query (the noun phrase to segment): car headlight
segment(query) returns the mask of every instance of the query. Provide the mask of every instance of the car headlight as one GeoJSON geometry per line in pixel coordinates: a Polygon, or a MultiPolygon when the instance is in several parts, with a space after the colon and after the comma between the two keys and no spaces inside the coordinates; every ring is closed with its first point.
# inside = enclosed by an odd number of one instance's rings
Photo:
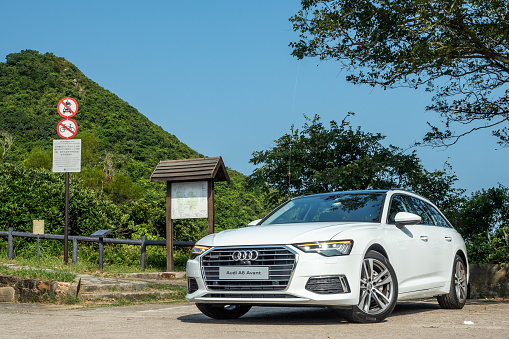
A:
{"type": "Polygon", "coordinates": [[[199,256],[208,250],[210,247],[199,245],[195,245],[192,249],[191,254],[189,259],[192,260],[199,256]]]}
{"type": "Polygon", "coordinates": [[[320,254],[324,256],[338,256],[351,254],[350,253],[353,246],[353,240],[342,240],[340,241],[335,241],[313,242],[309,243],[295,244],[296,247],[304,252],[309,253],[316,253],[320,254]]]}

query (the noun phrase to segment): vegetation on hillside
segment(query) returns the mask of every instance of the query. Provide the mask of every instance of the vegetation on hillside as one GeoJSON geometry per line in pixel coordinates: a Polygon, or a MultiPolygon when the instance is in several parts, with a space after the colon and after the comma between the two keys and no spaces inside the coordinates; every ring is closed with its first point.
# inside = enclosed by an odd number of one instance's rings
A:
{"type": "Polygon", "coordinates": [[[58,113],[56,108],[59,100],[65,97],[73,97],[79,102],[79,111],[73,118],[79,125],[77,138],[93,138],[92,151],[97,152],[102,156],[96,162],[105,166],[109,166],[111,170],[123,172],[133,179],[146,178],[160,160],[200,157],[200,154],[179,141],[176,137],[151,122],[134,108],[120,98],[86,77],[76,66],[63,58],[57,57],[50,53],[40,54],[36,51],[24,50],[23,52],[6,55],[6,63],[0,63],[0,129],[13,136],[14,142],[8,154],[2,158],[6,161],[24,161],[30,152],[42,153],[52,150],[52,140],[58,138],[56,131],[57,124],[62,118],[58,113]]]}

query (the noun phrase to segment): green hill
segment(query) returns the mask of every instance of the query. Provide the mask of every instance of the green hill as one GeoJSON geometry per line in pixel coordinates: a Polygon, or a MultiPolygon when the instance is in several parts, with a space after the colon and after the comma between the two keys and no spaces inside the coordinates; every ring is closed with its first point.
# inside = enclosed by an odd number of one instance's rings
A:
{"type": "Polygon", "coordinates": [[[24,160],[33,149],[51,150],[53,139],[60,139],[56,133],[56,124],[62,119],[56,109],[59,100],[68,96],[77,99],[79,106],[78,114],[72,118],[80,125],[77,137],[83,139],[84,144],[92,138],[90,150],[104,157],[106,153],[110,154],[114,166],[127,173],[134,179],[148,176],[159,160],[190,158],[202,156],[181,142],[174,136],[153,123],[126,102],[88,78],[73,63],[49,53],[43,54],[30,50],[24,51],[7,55],[6,62],[0,64],[0,131],[5,131],[14,136],[14,144],[4,161],[15,162],[24,160]]]}
{"type": "MultiPolygon", "coordinates": [[[[149,182],[149,177],[159,160],[194,158],[203,156],[181,142],[176,137],[150,121],[133,107],[87,77],[72,63],[51,53],[41,54],[36,51],[26,50],[19,53],[9,54],[0,66],[0,231],[12,226],[18,231],[31,231],[32,220],[41,219],[46,221],[47,233],[59,234],[63,233],[64,189],[63,174],[51,172],[52,140],[59,138],[56,132],[57,123],[62,119],[57,111],[57,104],[63,97],[73,97],[78,101],[79,109],[73,119],[80,125],[76,139],[82,139],[82,171],[71,175],[70,202],[70,233],[74,235],[88,235],[98,229],[112,229],[111,237],[139,238],[144,235],[151,239],[165,238],[165,184],[149,182]],[[10,150],[3,155],[5,141],[12,136],[14,141],[10,150]]],[[[231,183],[220,182],[215,186],[216,230],[241,227],[265,214],[267,209],[263,194],[246,188],[246,176],[229,169],[231,183]]],[[[175,220],[174,240],[196,240],[207,233],[206,219],[175,220]]],[[[116,249],[120,252],[110,251],[111,262],[127,262],[129,257],[139,260],[138,249],[116,249]]],[[[29,250],[34,244],[27,240],[17,241],[17,251],[29,250]]],[[[59,253],[61,244],[53,241],[50,245],[59,253]]],[[[0,238],[0,252],[7,244],[0,238]]]]}

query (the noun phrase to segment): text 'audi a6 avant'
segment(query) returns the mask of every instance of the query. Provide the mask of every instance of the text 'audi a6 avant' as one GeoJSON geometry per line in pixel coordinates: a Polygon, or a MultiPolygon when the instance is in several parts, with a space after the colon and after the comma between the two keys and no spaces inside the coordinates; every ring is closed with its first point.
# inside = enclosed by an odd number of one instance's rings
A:
{"type": "Polygon", "coordinates": [[[188,290],[187,299],[195,303],[202,313],[215,319],[230,319],[242,316],[253,306],[297,305],[306,306],[328,306],[338,310],[341,316],[352,322],[378,322],[386,318],[393,310],[397,301],[436,296],[441,308],[462,308],[465,304],[469,271],[464,241],[434,204],[419,195],[403,190],[369,190],[365,191],[350,191],[311,195],[295,198],[278,207],[263,219],[251,223],[248,227],[229,230],[207,236],[197,242],[187,263],[188,290]]]}

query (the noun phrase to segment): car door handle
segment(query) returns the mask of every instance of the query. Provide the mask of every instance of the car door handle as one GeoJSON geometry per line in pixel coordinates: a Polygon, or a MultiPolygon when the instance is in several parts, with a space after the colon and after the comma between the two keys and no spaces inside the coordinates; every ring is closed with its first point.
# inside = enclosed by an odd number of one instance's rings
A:
{"type": "Polygon", "coordinates": [[[425,242],[427,242],[429,238],[428,236],[420,236],[420,239],[425,242]]]}
{"type": "Polygon", "coordinates": [[[445,237],[445,239],[447,242],[451,242],[452,241],[452,237],[445,237]]]}

